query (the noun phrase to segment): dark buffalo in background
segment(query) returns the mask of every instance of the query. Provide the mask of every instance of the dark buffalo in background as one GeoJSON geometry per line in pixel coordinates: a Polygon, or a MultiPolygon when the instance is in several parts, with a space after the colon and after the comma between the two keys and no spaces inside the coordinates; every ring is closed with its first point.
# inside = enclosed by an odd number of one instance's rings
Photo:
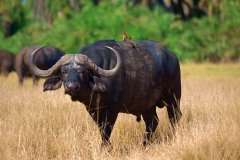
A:
{"type": "Polygon", "coordinates": [[[80,54],[72,55],[68,54],[64,56],[51,68],[47,70],[40,70],[34,63],[35,58],[42,49],[41,48],[32,53],[31,62],[32,67],[35,74],[41,77],[49,77],[44,84],[44,91],[49,90],[55,90],[61,87],[62,82],[65,89],[65,94],[70,95],[73,101],[79,101],[85,104],[87,110],[99,127],[102,136],[103,144],[110,144],[110,136],[117,117],[119,112],[136,115],[137,117],[142,116],[146,126],[146,130],[143,144],[146,145],[149,141],[158,124],[158,119],[156,111],[156,107],[167,107],[168,115],[173,128],[180,119],[181,115],[180,107],[181,89],[180,66],[177,57],[158,43],[159,42],[149,40],[143,41],[135,41],[136,45],[134,48],[129,42],[118,42],[111,40],[106,40],[102,41],[98,41],[81,49],[80,54]]]}
{"type": "MultiPolygon", "coordinates": [[[[16,57],[15,64],[16,71],[19,79],[19,84],[22,85],[25,77],[33,77],[33,83],[36,84],[37,84],[39,77],[35,76],[31,69],[30,64],[29,66],[30,54],[36,49],[40,47],[38,46],[29,46],[22,48],[16,57]]],[[[54,47],[49,46],[44,48],[40,51],[39,52],[34,61],[34,62],[40,69],[44,69],[44,70],[48,69],[54,65],[64,54],[64,52],[59,49],[54,47]]]]}
{"type": "Polygon", "coordinates": [[[14,67],[15,56],[14,54],[10,52],[5,50],[1,50],[0,53],[0,74],[4,74],[2,75],[7,76],[10,72],[15,70],[14,67]]]}

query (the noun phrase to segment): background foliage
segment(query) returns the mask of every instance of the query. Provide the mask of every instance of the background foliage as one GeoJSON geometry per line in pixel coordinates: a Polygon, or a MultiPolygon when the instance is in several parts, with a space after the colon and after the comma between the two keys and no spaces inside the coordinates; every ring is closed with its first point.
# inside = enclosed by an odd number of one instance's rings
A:
{"type": "Polygon", "coordinates": [[[154,8],[149,8],[147,3],[143,2],[137,5],[133,5],[132,1],[128,0],[119,1],[121,0],[102,1],[97,5],[90,1],[68,0],[62,1],[40,0],[33,1],[29,0],[0,0],[0,42],[0,49],[6,49],[11,51],[16,54],[23,46],[30,45],[52,45],[58,47],[68,53],[77,53],[79,49],[85,45],[101,39],[114,39],[121,42],[121,32],[125,31],[135,40],[139,40],[150,39],[158,41],[177,54],[181,61],[197,61],[195,62],[210,61],[216,62],[225,61],[239,61],[240,57],[240,18],[240,14],[239,10],[240,6],[240,1],[234,0],[229,0],[221,1],[222,8],[219,15],[219,11],[213,7],[213,14],[211,9],[212,3],[206,3],[208,4],[205,8],[207,15],[200,18],[192,17],[187,20],[181,19],[181,15],[173,14],[167,11],[160,5],[155,5],[154,8]],[[12,28],[11,32],[6,34],[6,26],[12,28]]]}

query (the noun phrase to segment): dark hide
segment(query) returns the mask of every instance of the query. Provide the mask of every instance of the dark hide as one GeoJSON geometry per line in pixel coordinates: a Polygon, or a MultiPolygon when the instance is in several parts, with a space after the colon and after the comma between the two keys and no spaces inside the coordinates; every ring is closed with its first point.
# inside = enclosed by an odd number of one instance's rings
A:
{"type": "MultiPolygon", "coordinates": [[[[16,71],[19,79],[19,84],[22,85],[25,77],[33,77],[33,83],[36,84],[39,78],[34,75],[29,64],[29,57],[32,52],[36,49],[40,47],[38,46],[28,46],[23,48],[22,48],[18,54],[17,54],[15,62],[16,71]]],[[[40,69],[44,69],[44,70],[48,69],[58,61],[64,54],[64,52],[59,49],[52,47],[48,46],[39,51],[35,58],[34,62],[40,69]]]]}
{"type": "Polygon", "coordinates": [[[46,81],[44,86],[44,90],[49,90],[56,89],[56,87],[49,87],[49,85],[59,84],[62,80],[65,89],[65,93],[71,96],[73,101],[79,101],[85,104],[87,110],[99,127],[104,145],[105,144],[110,144],[109,140],[114,124],[119,113],[126,113],[136,115],[139,122],[141,115],[146,125],[146,129],[144,141],[145,146],[149,141],[158,124],[158,119],[156,111],[156,106],[161,108],[166,106],[171,124],[174,127],[179,120],[181,116],[180,106],[179,106],[181,95],[181,83],[179,62],[176,56],[171,53],[157,42],[148,40],[146,41],[136,41],[137,48],[134,48],[126,42],[118,42],[110,40],[103,41],[98,41],[81,49],[80,53],[86,55],[94,61],[99,66],[104,69],[112,69],[116,64],[116,58],[112,51],[104,47],[109,46],[118,51],[122,60],[122,66],[118,73],[111,77],[100,77],[87,68],[83,65],[78,65],[74,64],[74,58],[67,63],[61,66],[61,72],[55,74],[61,75],[62,79],[56,79],[50,83],[46,81]]]}
{"type": "Polygon", "coordinates": [[[4,74],[2,75],[7,76],[10,72],[15,70],[14,68],[15,54],[14,56],[11,52],[2,50],[1,52],[0,50],[0,74],[4,74]]]}

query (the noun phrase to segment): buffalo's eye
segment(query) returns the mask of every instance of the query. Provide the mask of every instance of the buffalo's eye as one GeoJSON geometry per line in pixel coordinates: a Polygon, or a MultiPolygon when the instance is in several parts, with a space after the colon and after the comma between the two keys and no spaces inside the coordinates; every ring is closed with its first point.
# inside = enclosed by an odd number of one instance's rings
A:
{"type": "Polygon", "coordinates": [[[63,74],[67,74],[68,70],[68,68],[67,67],[63,67],[62,69],[61,67],[61,73],[63,74]]]}
{"type": "Polygon", "coordinates": [[[79,66],[77,69],[78,73],[85,74],[87,73],[87,69],[85,67],[79,66]]]}
{"type": "Polygon", "coordinates": [[[89,71],[88,69],[84,69],[84,71],[83,69],[81,73],[86,75],[90,72],[89,71]]]}
{"type": "Polygon", "coordinates": [[[82,73],[83,69],[80,67],[78,67],[77,70],[78,73],[82,73]]]}

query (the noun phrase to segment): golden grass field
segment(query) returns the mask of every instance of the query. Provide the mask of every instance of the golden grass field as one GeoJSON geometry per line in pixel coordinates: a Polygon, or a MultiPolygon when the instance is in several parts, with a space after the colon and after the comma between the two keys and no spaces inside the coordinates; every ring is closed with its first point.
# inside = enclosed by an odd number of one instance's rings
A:
{"type": "Polygon", "coordinates": [[[159,123],[157,130],[153,138],[153,144],[145,148],[142,145],[143,135],[145,128],[143,120],[139,123],[136,122],[135,116],[124,114],[120,114],[115,125],[111,138],[113,149],[109,151],[100,147],[101,141],[100,135],[97,127],[94,123],[82,104],[78,102],[71,102],[70,97],[64,95],[63,89],[52,92],[42,92],[42,80],[37,87],[33,87],[31,79],[26,80],[23,87],[18,86],[16,74],[14,72],[6,78],[0,76],[0,160],[56,159],[73,160],[77,159],[88,160],[96,159],[147,160],[168,160],[176,159],[185,160],[200,159],[205,160],[240,159],[240,64],[182,64],[182,93],[181,108],[183,116],[175,134],[171,134],[172,132],[165,109],[158,109],[159,123]]]}

